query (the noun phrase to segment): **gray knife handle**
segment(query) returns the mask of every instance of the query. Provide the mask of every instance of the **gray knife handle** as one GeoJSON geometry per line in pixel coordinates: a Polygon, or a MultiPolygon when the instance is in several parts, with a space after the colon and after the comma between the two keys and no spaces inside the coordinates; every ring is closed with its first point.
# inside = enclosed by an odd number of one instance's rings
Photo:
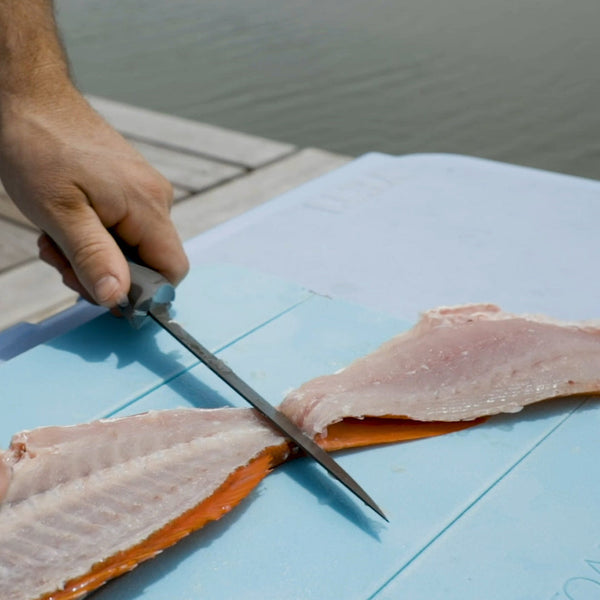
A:
{"type": "Polygon", "coordinates": [[[122,309],[123,314],[134,328],[138,329],[144,324],[148,317],[148,310],[159,305],[166,305],[175,299],[175,288],[157,271],[128,260],[131,278],[131,287],[128,295],[129,305],[122,309]]]}

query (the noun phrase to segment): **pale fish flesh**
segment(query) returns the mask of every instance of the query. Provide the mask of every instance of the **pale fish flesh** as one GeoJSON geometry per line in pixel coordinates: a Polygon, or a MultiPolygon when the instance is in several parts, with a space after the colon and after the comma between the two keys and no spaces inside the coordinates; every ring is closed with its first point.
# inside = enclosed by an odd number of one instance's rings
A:
{"type": "Polygon", "coordinates": [[[461,421],[506,412],[517,412],[529,404],[550,398],[600,392],[600,326],[596,323],[564,323],[543,317],[510,315],[494,305],[479,304],[450,308],[441,308],[427,312],[414,328],[395,337],[367,356],[360,358],[338,373],[319,377],[305,383],[286,397],[280,408],[310,435],[325,435],[328,426],[347,417],[371,417],[400,416],[417,421],[461,421]]]}

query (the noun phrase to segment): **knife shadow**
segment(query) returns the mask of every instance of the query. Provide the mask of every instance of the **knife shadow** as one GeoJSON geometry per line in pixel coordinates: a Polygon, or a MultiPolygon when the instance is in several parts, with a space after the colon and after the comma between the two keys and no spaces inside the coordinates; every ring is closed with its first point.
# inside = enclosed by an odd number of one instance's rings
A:
{"type": "MultiPolygon", "coordinates": [[[[139,387],[128,385],[131,398],[122,398],[118,404],[104,411],[101,417],[108,417],[184,405],[205,409],[237,406],[227,396],[238,396],[183,348],[168,352],[160,347],[158,339],[163,330],[151,321],[139,330],[134,330],[123,320],[104,314],[93,324],[88,324],[46,343],[54,348],[77,355],[87,362],[98,363],[117,360],[114,376],[126,383],[130,377],[128,367],[134,364],[153,374],[152,382],[141,392],[139,387]]],[[[130,573],[94,593],[93,598],[141,598],[146,588],[175,569],[193,553],[207,548],[245,513],[250,502],[259,501],[260,489],[253,491],[244,502],[217,522],[213,522],[179,542],[150,563],[144,563],[130,573]]],[[[354,526],[359,528],[378,541],[384,523],[367,517],[367,509],[320,467],[302,456],[277,470],[310,493],[320,505],[327,505],[354,526]]]]}
{"type": "Polygon", "coordinates": [[[365,506],[344,487],[312,460],[305,457],[301,457],[293,461],[286,463],[278,470],[283,472],[295,482],[311,494],[319,504],[328,506],[342,517],[377,541],[381,541],[380,534],[386,527],[380,517],[374,519],[367,516],[371,509],[365,506]]]}
{"type": "Polygon", "coordinates": [[[108,406],[98,417],[110,417],[122,412],[130,413],[137,403],[144,405],[139,412],[152,408],[157,409],[171,407],[175,401],[181,406],[187,405],[199,408],[213,408],[230,407],[234,404],[219,390],[220,380],[207,370],[199,376],[192,372],[200,364],[183,348],[168,353],[159,347],[157,338],[162,329],[151,321],[138,330],[133,330],[125,320],[115,318],[110,315],[102,315],[93,321],[66,334],[47,342],[49,346],[75,355],[87,362],[101,363],[116,359],[116,369],[112,376],[117,380],[122,379],[124,396],[117,405],[108,406]],[[131,386],[128,368],[135,364],[154,375],[151,381],[131,386]],[[169,394],[160,393],[163,387],[169,390],[169,394]],[[152,397],[157,395],[156,402],[152,397]]]}

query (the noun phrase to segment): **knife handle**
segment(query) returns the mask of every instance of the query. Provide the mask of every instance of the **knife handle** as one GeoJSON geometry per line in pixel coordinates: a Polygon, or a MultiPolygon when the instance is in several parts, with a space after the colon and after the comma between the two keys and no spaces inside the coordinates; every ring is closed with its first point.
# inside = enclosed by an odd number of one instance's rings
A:
{"type": "Polygon", "coordinates": [[[129,305],[122,309],[123,314],[134,328],[139,329],[147,320],[149,310],[159,305],[166,305],[173,301],[175,294],[175,288],[161,274],[154,270],[134,262],[128,260],[131,279],[131,286],[128,295],[129,305]]]}

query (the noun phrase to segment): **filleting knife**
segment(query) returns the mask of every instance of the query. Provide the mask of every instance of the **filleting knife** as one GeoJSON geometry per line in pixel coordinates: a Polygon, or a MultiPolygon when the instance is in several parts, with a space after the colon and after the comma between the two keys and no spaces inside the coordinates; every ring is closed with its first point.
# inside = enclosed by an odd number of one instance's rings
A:
{"type": "Polygon", "coordinates": [[[133,262],[129,262],[131,277],[131,286],[129,294],[129,305],[121,311],[134,328],[139,328],[149,319],[153,320],[164,329],[195,356],[206,366],[262,414],[277,428],[309,456],[315,460],[340,482],[384,519],[388,520],[384,513],[363,488],[320,447],[286,416],[274,407],[238,376],[221,360],[204,347],[179,324],[169,316],[169,307],[175,296],[175,289],[162,275],[151,269],[133,262]]]}

